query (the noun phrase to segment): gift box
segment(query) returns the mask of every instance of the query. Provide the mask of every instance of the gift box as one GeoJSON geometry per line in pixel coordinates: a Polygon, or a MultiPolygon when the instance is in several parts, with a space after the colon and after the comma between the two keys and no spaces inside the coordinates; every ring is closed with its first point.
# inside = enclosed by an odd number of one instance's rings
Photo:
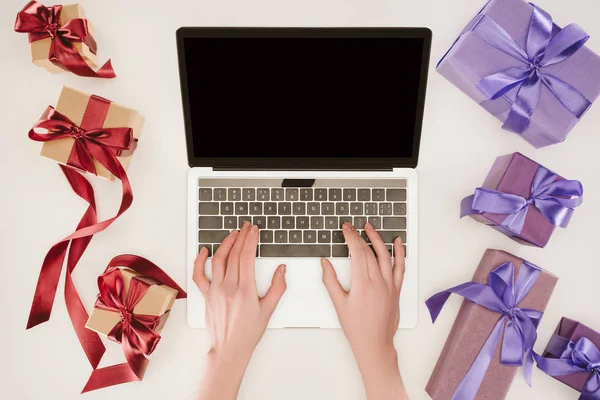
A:
{"type": "MultiPolygon", "coordinates": [[[[97,96],[84,93],[64,85],[54,110],[66,117],[77,127],[91,133],[90,140],[99,140],[94,135],[94,131],[125,128],[131,128],[133,139],[126,149],[117,149],[109,142],[107,148],[115,149],[116,155],[124,170],[128,168],[139,138],[144,119],[142,115],[136,111],[97,96]]],[[[66,165],[82,170],[87,170],[73,161],[73,153],[75,149],[75,141],[86,139],[79,134],[79,129],[73,129],[73,135],[55,140],[48,140],[44,142],[41,151],[41,155],[66,165]]],[[[93,159],[93,165],[96,175],[112,180],[116,177],[97,159],[93,159]]]]}
{"type": "Polygon", "coordinates": [[[574,211],[583,201],[583,187],[579,181],[567,180],[519,153],[515,153],[498,157],[482,186],[476,189],[475,194],[464,199],[461,204],[461,217],[469,215],[477,221],[488,225],[521,243],[539,247],[545,247],[553,233],[556,226],[566,228],[574,211]]]}
{"type": "Polygon", "coordinates": [[[469,23],[437,66],[437,70],[451,82],[493,115],[504,122],[504,128],[520,135],[535,147],[542,147],[562,142],[600,94],[600,57],[584,45],[589,36],[580,28],[573,24],[563,29],[554,24],[550,15],[538,7],[523,0],[491,0],[469,23]]]}
{"type": "Polygon", "coordinates": [[[466,298],[461,307],[425,390],[434,400],[449,399],[504,399],[520,365],[524,365],[526,379],[530,381],[532,366],[532,351],[536,338],[536,328],[549,301],[558,279],[552,274],[520,258],[499,250],[487,250],[474,274],[472,282],[468,282],[432,296],[426,303],[434,322],[451,292],[466,298]]]}
{"type": "Polygon", "coordinates": [[[542,358],[535,356],[540,368],[557,379],[588,397],[580,397],[587,399],[593,399],[600,398],[600,351],[600,333],[575,320],[562,318],[545,350],[542,358]]]}

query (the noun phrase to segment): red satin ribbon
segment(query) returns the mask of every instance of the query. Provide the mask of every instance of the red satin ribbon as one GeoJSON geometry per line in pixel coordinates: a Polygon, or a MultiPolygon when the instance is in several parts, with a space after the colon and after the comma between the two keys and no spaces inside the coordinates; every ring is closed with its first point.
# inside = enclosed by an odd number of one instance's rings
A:
{"type": "Polygon", "coordinates": [[[30,1],[17,15],[14,31],[29,34],[29,43],[47,38],[52,40],[48,58],[53,64],[70,71],[80,76],[110,79],[116,77],[110,59],[97,71],[91,69],[74,46],[72,42],[84,42],[95,55],[97,47],[95,41],[89,32],[87,19],[79,18],[71,20],[62,26],[60,17],[62,10],[62,5],[47,7],[36,1],[30,1]]]}
{"type": "Polygon", "coordinates": [[[157,266],[148,260],[134,255],[122,255],[114,258],[109,264],[104,274],[97,279],[100,292],[95,307],[121,314],[121,320],[109,333],[109,338],[121,344],[126,358],[127,363],[96,369],[95,367],[82,393],[110,386],[133,381],[138,381],[143,378],[148,362],[147,356],[153,352],[161,337],[155,330],[161,317],[134,314],[133,309],[146,293],[151,285],[134,277],[130,282],[129,293],[125,295],[123,277],[119,267],[127,267],[145,276],[149,277],[178,291],[178,299],[187,297],[186,293],[163,271],[157,266]]]}

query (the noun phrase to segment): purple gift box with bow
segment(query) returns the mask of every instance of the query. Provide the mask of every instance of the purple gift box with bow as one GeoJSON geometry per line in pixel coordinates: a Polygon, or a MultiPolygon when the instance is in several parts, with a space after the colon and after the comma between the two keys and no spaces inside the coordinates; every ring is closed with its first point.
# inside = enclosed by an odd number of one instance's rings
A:
{"type": "Polygon", "coordinates": [[[538,7],[521,0],[491,0],[467,26],[437,66],[437,70],[456,86],[504,123],[503,128],[520,135],[531,144],[538,148],[562,142],[600,94],[600,56],[584,46],[589,37],[579,26],[572,24],[562,29],[554,24],[550,15],[538,7]]]}
{"type": "Polygon", "coordinates": [[[535,359],[540,369],[569,386],[582,393],[581,400],[600,400],[600,334],[592,329],[577,321],[566,318],[562,318],[545,350],[543,357],[535,354],[535,359]]]}
{"type": "Polygon", "coordinates": [[[476,189],[474,194],[464,199],[461,204],[461,217],[469,215],[477,221],[488,225],[521,243],[545,248],[556,226],[566,228],[576,207],[583,203],[583,187],[579,181],[565,179],[555,173],[517,152],[512,154],[498,157],[482,186],[476,189]]]}
{"type": "Polygon", "coordinates": [[[457,294],[468,300],[463,302],[449,335],[426,387],[427,393],[435,400],[458,399],[462,400],[481,399],[504,399],[520,366],[524,368],[525,379],[530,383],[533,364],[533,346],[537,338],[536,330],[558,280],[556,276],[530,263],[508,253],[497,250],[487,250],[484,255],[473,277],[472,282],[467,282],[432,296],[426,303],[434,323],[450,294],[457,294]]]}

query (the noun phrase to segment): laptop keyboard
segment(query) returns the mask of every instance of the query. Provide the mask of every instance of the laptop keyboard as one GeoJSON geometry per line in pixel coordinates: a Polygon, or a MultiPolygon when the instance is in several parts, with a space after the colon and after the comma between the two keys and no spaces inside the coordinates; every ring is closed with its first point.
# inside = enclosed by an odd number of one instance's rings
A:
{"type": "Polygon", "coordinates": [[[260,228],[257,257],[348,257],[348,251],[341,229],[343,223],[350,222],[368,242],[366,234],[363,230],[365,222],[373,224],[383,239],[389,251],[393,256],[393,242],[399,235],[406,244],[407,236],[407,197],[406,180],[378,180],[374,182],[361,180],[326,181],[345,185],[329,187],[294,188],[266,187],[265,183],[281,184],[281,180],[260,180],[265,187],[243,187],[252,181],[218,179],[220,180],[199,180],[198,233],[199,250],[207,246],[211,255],[218,250],[219,244],[232,230],[241,228],[245,221],[249,221],[260,228]],[[371,183],[380,184],[372,188],[363,187],[371,183]],[[239,187],[233,187],[236,182],[239,187]]]}

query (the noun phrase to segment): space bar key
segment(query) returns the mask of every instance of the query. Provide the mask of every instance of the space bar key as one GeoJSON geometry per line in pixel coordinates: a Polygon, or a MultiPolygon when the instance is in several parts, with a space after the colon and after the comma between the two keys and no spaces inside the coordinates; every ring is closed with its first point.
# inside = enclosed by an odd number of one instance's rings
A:
{"type": "Polygon", "coordinates": [[[331,245],[274,245],[262,244],[260,247],[260,256],[263,257],[331,257],[331,245]]]}

